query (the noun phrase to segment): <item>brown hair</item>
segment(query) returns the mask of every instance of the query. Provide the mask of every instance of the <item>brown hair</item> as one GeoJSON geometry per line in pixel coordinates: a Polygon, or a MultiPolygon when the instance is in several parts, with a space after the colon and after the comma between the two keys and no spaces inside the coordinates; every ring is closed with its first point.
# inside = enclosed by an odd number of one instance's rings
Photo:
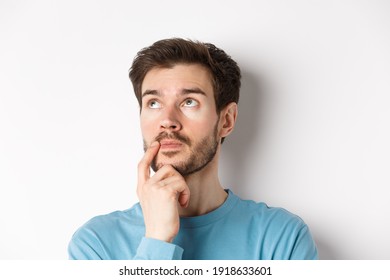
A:
{"type": "Polygon", "coordinates": [[[240,81],[241,75],[240,70],[236,62],[228,55],[224,51],[209,43],[205,43],[177,38],[159,40],[152,45],[139,51],[134,60],[129,72],[129,76],[133,86],[135,94],[140,106],[142,105],[142,94],[141,89],[144,78],[149,71],[156,67],[171,68],[180,63],[191,64],[200,64],[208,69],[212,78],[216,108],[218,114],[223,108],[231,102],[238,103],[239,99],[240,81]]]}

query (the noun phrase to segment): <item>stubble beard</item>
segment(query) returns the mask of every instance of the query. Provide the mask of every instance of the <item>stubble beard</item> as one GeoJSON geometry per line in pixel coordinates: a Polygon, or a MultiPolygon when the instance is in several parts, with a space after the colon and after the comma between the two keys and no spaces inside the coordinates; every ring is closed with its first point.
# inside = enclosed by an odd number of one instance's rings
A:
{"type": "MultiPolygon", "coordinates": [[[[183,176],[187,176],[192,174],[201,170],[211,162],[214,158],[217,152],[219,142],[217,138],[218,132],[218,121],[217,121],[212,135],[207,136],[202,139],[197,143],[192,143],[187,137],[183,136],[176,132],[168,133],[164,132],[157,136],[155,140],[159,141],[163,139],[173,139],[181,141],[184,144],[188,146],[190,150],[187,158],[181,161],[170,164],[183,176]]],[[[153,160],[151,164],[151,169],[155,172],[165,164],[157,161],[157,155],[153,160]]],[[[161,152],[165,157],[172,158],[180,152],[173,151],[168,151],[166,152],[161,152]]],[[[146,152],[147,146],[145,140],[144,141],[144,149],[146,152]]]]}

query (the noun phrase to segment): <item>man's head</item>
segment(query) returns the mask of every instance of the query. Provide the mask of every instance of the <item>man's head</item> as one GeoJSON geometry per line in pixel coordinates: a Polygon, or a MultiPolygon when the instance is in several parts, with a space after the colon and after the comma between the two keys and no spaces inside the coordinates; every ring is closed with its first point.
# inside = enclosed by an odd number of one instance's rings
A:
{"type": "Polygon", "coordinates": [[[175,38],[157,41],[152,45],[141,50],[137,55],[134,60],[131,68],[129,74],[130,79],[133,85],[135,94],[142,109],[142,94],[141,89],[144,78],[149,71],[154,68],[171,68],[175,65],[180,64],[199,64],[206,68],[209,72],[213,86],[217,113],[229,103],[234,102],[238,104],[239,98],[240,83],[241,75],[240,70],[236,62],[228,55],[224,51],[209,43],[204,43],[181,39],[182,38],[175,38]]]}
{"type": "Polygon", "coordinates": [[[233,129],[236,117],[240,83],[240,71],[236,63],[224,52],[213,45],[179,39],[170,39],[157,42],[151,46],[140,51],[134,61],[130,73],[130,78],[133,84],[136,96],[140,105],[141,117],[141,128],[144,139],[144,146],[145,150],[154,140],[160,142],[160,150],[151,166],[155,171],[165,164],[169,164],[175,167],[183,176],[191,174],[203,168],[213,160],[220,143],[233,129]]]}

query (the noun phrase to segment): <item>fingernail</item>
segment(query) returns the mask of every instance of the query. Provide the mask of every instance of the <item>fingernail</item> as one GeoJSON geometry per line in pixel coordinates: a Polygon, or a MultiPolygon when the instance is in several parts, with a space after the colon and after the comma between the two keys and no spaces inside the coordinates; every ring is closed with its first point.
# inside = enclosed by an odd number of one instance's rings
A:
{"type": "Polygon", "coordinates": [[[154,141],[151,145],[151,147],[156,147],[159,143],[156,141],[154,141]]]}

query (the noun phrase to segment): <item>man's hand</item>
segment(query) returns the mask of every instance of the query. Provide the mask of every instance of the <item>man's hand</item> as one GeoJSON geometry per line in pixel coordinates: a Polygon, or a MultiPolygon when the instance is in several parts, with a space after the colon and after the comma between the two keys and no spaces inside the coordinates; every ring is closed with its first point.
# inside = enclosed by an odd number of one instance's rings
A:
{"type": "Polygon", "coordinates": [[[151,163],[157,154],[160,147],[159,142],[154,142],[146,151],[143,158],[139,163],[138,168],[138,181],[137,192],[143,213],[146,230],[145,237],[162,240],[170,243],[178,233],[180,225],[178,207],[187,207],[189,203],[190,191],[183,177],[170,165],[166,165],[161,168],[150,178],[150,169],[151,163]]]}

